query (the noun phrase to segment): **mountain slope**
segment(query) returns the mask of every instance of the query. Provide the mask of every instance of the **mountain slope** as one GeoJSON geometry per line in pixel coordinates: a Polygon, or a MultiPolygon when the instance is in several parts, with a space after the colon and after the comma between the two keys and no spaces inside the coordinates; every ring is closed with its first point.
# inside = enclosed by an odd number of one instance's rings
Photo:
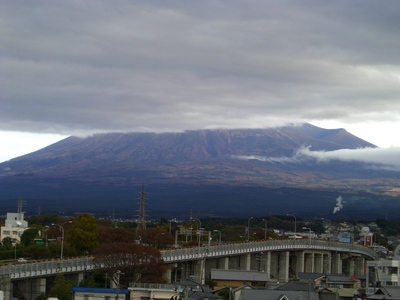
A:
{"type": "Polygon", "coordinates": [[[310,146],[312,150],[324,150],[329,151],[347,148],[351,149],[375,146],[350,134],[343,129],[335,130],[322,129],[305,123],[302,127],[283,127],[275,129],[202,130],[179,133],[119,133],[99,134],[85,138],[70,137],[38,151],[12,160],[2,164],[16,172],[31,172],[35,173],[48,172],[53,168],[58,170],[68,164],[75,165],[80,168],[84,166],[93,164],[100,165],[112,163],[127,162],[142,165],[152,165],[176,163],[214,161],[242,155],[277,156],[291,156],[295,150],[302,146],[310,146]]]}
{"type": "MultiPolygon", "coordinates": [[[[364,164],[335,161],[322,164],[308,158],[302,158],[294,163],[278,163],[283,158],[291,158],[300,147],[310,147],[311,151],[324,150],[352,149],[375,146],[352,135],[343,129],[327,130],[306,123],[301,126],[291,126],[269,129],[204,130],[175,133],[119,133],[99,134],[84,138],[70,137],[38,151],[0,164],[0,187],[2,191],[2,201],[19,198],[33,199],[34,204],[54,209],[60,206],[72,208],[109,210],[116,206],[122,209],[132,206],[135,200],[134,191],[144,183],[151,192],[151,209],[162,211],[187,211],[194,208],[201,210],[226,211],[226,206],[235,211],[258,211],[258,207],[268,206],[278,211],[287,209],[288,205],[309,212],[311,203],[305,203],[314,197],[321,199],[321,191],[326,195],[348,192],[350,187],[356,191],[371,192],[371,186],[375,189],[386,186],[399,175],[376,170],[365,172],[364,164]],[[271,161],[264,161],[240,158],[244,157],[268,157],[271,161]],[[304,201],[299,201],[296,195],[306,195],[304,201]],[[264,195],[271,195],[267,201],[264,195]],[[297,193],[293,194],[292,189],[296,189],[297,193]],[[249,206],[243,207],[243,202],[249,206]]],[[[333,197],[325,206],[332,206],[333,197]]],[[[314,202],[313,209],[318,209],[314,202]]]]}

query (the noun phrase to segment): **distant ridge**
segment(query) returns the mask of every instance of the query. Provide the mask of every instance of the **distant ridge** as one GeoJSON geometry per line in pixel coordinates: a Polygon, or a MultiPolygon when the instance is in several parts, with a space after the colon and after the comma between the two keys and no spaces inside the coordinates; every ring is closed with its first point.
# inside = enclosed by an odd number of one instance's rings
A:
{"type": "Polygon", "coordinates": [[[376,170],[365,172],[365,167],[362,163],[334,161],[322,164],[310,158],[305,158],[292,164],[270,163],[266,161],[237,159],[242,156],[250,157],[291,158],[299,148],[308,147],[312,151],[331,151],[341,149],[355,149],[376,146],[349,133],[344,129],[324,129],[308,124],[264,129],[238,129],[194,130],[177,133],[105,133],[82,138],[72,136],[40,150],[0,164],[0,186],[2,190],[1,201],[6,202],[19,197],[30,199],[35,205],[54,210],[70,210],[79,206],[81,210],[87,209],[108,210],[116,206],[122,210],[136,210],[132,207],[137,201],[136,190],[144,183],[151,199],[149,206],[154,211],[187,211],[194,208],[202,211],[209,210],[219,214],[224,210],[257,212],[259,207],[268,207],[278,212],[293,204],[308,213],[319,209],[321,205],[331,206],[338,193],[360,191],[373,195],[377,192],[370,187],[381,189],[399,175],[376,170]],[[317,195],[320,200],[330,194],[329,199],[313,205],[308,202],[317,195]]]}

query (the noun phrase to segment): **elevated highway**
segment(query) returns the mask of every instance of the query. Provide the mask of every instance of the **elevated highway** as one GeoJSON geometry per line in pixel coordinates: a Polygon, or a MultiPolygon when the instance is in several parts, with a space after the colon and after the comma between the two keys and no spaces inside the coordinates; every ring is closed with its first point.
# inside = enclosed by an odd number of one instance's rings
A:
{"type": "MultiPolygon", "coordinates": [[[[310,239],[300,240],[276,240],[242,243],[213,245],[200,247],[176,249],[161,251],[162,256],[167,267],[166,281],[173,281],[181,277],[193,276],[203,283],[205,278],[209,277],[212,268],[225,269],[257,270],[269,273],[270,281],[286,282],[297,277],[300,272],[331,273],[343,273],[349,275],[364,275],[364,268],[367,260],[373,260],[378,259],[376,252],[371,249],[360,245],[310,239]]],[[[25,263],[16,263],[0,266],[0,289],[6,292],[6,300],[11,299],[12,285],[16,283],[22,285],[22,282],[31,280],[29,289],[32,293],[32,299],[44,292],[46,278],[61,272],[76,277],[76,285],[85,273],[96,269],[91,256],[71,258],[61,260],[34,261],[25,263]]]]}

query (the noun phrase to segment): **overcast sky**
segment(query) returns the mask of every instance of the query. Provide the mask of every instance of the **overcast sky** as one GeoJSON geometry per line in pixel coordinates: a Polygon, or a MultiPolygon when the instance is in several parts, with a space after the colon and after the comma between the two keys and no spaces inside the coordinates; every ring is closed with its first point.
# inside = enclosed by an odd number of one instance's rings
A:
{"type": "Polygon", "coordinates": [[[85,135],[99,132],[122,131],[172,131],[207,128],[260,128],[292,123],[308,122],[324,128],[342,128],[380,147],[393,149],[394,159],[400,160],[400,30],[400,0],[310,1],[295,0],[287,1],[215,1],[100,1],[39,1],[2,1],[0,7],[0,161],[31,152],[70,135],[85,135]]]}

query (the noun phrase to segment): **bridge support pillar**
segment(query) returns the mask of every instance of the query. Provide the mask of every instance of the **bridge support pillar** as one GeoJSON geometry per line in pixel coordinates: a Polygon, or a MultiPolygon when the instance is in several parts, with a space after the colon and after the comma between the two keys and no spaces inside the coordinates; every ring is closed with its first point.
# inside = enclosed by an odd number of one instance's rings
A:
{"type": "Polygon", "coordinates": [[[222,257],[224,258],[219,258],[217,264],[217,268],[220,269],[229,269],[229,257],[222,257]]]}
{"type": "Polygon", "coordinates": [[[12,294],[13,286],[11,281],[10,276],[6,275],[2,275],[1,277],[0,275],[0,288],[4,293],[4,299],[10,299],[12,298],[12,294]]]}
{"type": "Polygon", "coordinates": [[[203,284],[205,283],[206,265],[206,261],[205,259],[202,259],[195,261],[193,268],[193,274],[195,278],[195,280],[201,284],[203,284]]]}
{"type": "Polygon", "coordinates": [[[174,276],[177,271],[178,273],[178,269],[181,269],[177,267],[177,264],[167,264],[166,266],[167,270],[164,275],[163,278],[165,281],[166,282],[171,283],[173,279],[175,282],[175,276],[174,276]]]}
{"type": "Polygon", "coordinates": [[[265,271],[269,276],[270,278],[271,276],[271,253],[269,250],[265,255],[265,271]]]}
{"type": "Polygon", "coordinates": [[[290,253],[289,251],[279,252],[279,269],[278,280],[281,282],[288,282],[289,280],[289,261],[290,253]]]}
{"type": "MultiPolygon", "coordinates": [[[[205,278],[210,278],[211,276],[211,269],[221,269],[221,264],[220,260],[225,261],[223,257],[223,259],[219,258],[205,258],[205,278]]],[[[223,267],[222,268],[223,270],[223,267]]]]}
{"type": "Polygon", "coordinates": [[[355,275],[355,268],[356,258],[352,256],[349,261],[349,276],[351,276],[355,275]]]}
{"type": "MultiPolygon", "coordinates": [[[[41,294],[46,295],[46,278],[38,278],[33,281],[33,285],[32,294],[41,295],[41,294]]],[[[33,299],[36,298],[35,296],[33,299]]]]}
{"type": "Polygon", "coordinates": [[[314,256],[315,263],[314,264],[314,272],[319,273],[323,273],[323,260],[324,254],[322,253],[315,253],[314,256]]]}
{"type": "Polygon", "coordinates": [[[337,252],[333,254],[332,259],[332,273],[341,274],[342,274],[342,260],[341,253],[337,252]]]}
{"type": "Polygon", "coordinates": [[[359,276],[366,275],[366,265],[365,258],[363,257],[357,257],[355,263],[355,275],[359,276]]]}
{"type": "Polygon", "coordinates": [[[180,280],[181,279],[188,279],[191,275],[195,276],[196,280],[198,280],[197,274],[195,272],[195,267],[197,264],[196,260],[191,262],[187,262],[177,263],[167,265],[167,271],[164,277],[167,283],[168,282],[176,282],[180,280]]]}
{"type": "Polygon", "coordinates": [[[229,265],[228,269],[240,269],[240,256],[231,256],[229,260],[229,265]]]}
{"type": "Polygon", "coordinates": [[[289,278],[289,261],[290,257],[289,255],[289,251],[286,251],[282,252],[270,252],[271,257],[270,262],[270,279],[273,280],[275,279],[278,283],[280,281],[283,282],[287,282],[289,278]]]}
{"type": "Polygon", "coordinates": [[[21,280],[16,283],[17,284],[16,288],[18,289],[25,299],[30,300],[34,300],[34,299],[42,294],[46,295],[46,278],[38,278],[34,279],[31,279],[21,280]]]}
{"type": "Polygon", "coordinates": [[[261,252],[255,256],[256,264],[256,270],[263,272],[266,272],[267,257],[267,253],[261,252]]]}
{"type": "Polygon", "coordinates": [[[328,253],[323,256],[323,271],[321,272],[329,274],[331,273],[331,266],[332,258],[331,253],[328,253]]]}
{"type": "Polygon", "coordinates": [[[304,255],[304,266],[305,264],[304,271],[306,272],[313,273],[314,271],[314,258],[315,260],[314,253],[312,252],[305,252],[304,255]]]}
{"type": "Polygon", "coordinates": [[[240,269],[243,270],[251,270],[251,255],[249,252],[248,254],[242,255],[240,257],[240,269]]]}
{"type": "Polygon", "coordinates": [[[295,278],[298,279],[298,274],[302,272],[305,272],[305,252],[303,251],[299,252],[298,252],[295,254],[296,258],[296,263],[293,267],[295,274],[295,278]]]}
{"type": "Polygon", "coordinates": [[[200,282],[201,284],[205,284],[206,274],[206,259],[201,259],[200,262],[200,278],[201,278],[200,282]]]}
{"type": "Polygon", "coordinates": [[[271,258],[270,275],[270,279],[275,279],[276,281],[280,280],[278,279],[279,271],[279,252],[271,252],[271,258]]]}

